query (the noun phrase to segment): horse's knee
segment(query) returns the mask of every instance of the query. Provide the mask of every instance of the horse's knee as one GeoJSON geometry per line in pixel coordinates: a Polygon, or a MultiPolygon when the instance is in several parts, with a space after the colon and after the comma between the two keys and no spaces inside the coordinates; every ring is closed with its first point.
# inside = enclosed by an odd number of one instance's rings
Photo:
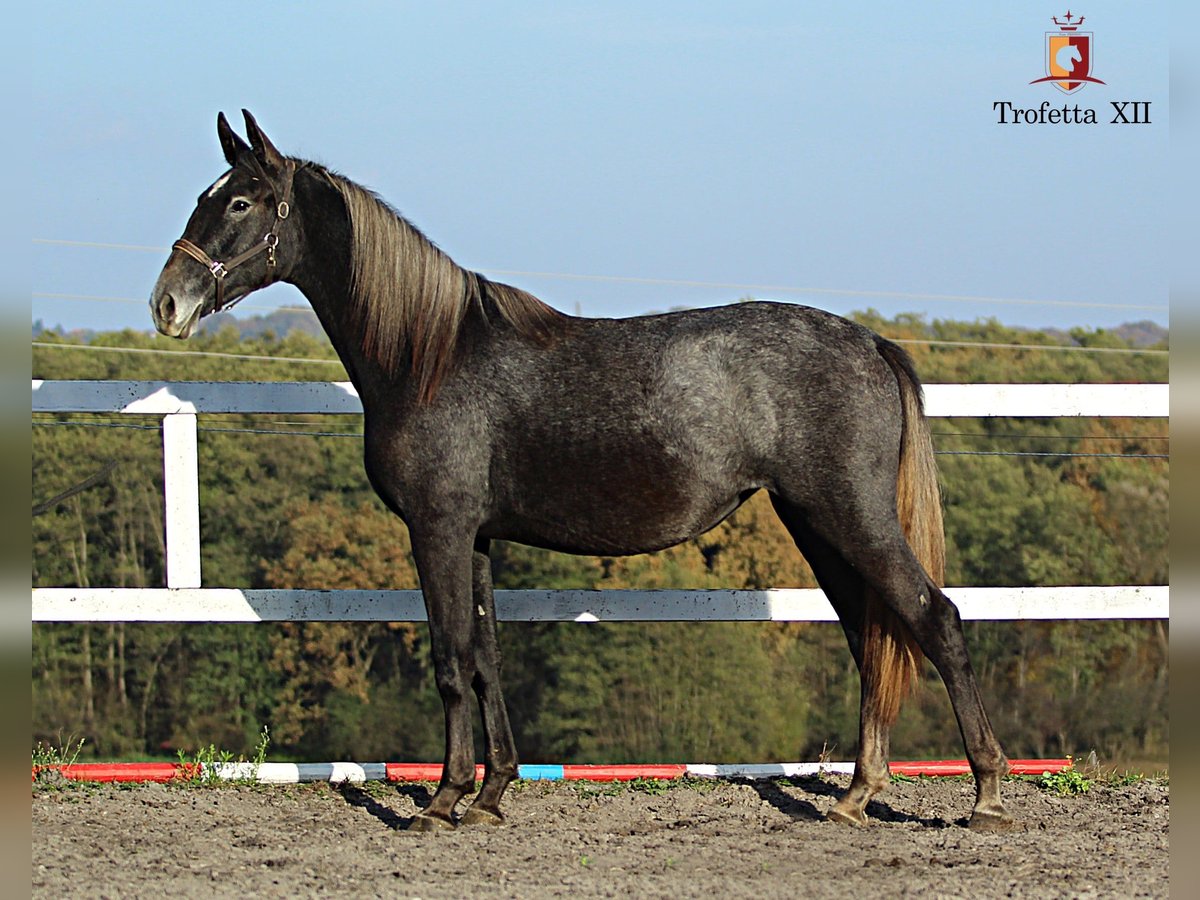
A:
{"type": "Polygon", "coordinates": [[[471,679],[467,677],[464,667],[456,661],[439,664],[435,663],[435,685],[444,703],[458,703],[465,700],[471,688],[471,679]]]}

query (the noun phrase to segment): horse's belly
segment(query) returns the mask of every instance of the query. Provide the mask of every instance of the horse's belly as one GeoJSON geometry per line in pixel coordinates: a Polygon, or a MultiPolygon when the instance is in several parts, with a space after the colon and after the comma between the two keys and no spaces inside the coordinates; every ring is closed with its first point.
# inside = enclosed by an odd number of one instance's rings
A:
{"type": "Polygon", "coordinates": [[[572,491],[557,496],[544,490],[538,492],[538,502],[526,501],[485,529],[487,537],[510,540],[563,552],[592,555],[627,555],[657,551],[685,541],[714,527],[736,509],[757,488],[753,486],[734,491],[727,488],[719,493],[672,490],[670,485],[661,484],[644,491],[572,491]]]}

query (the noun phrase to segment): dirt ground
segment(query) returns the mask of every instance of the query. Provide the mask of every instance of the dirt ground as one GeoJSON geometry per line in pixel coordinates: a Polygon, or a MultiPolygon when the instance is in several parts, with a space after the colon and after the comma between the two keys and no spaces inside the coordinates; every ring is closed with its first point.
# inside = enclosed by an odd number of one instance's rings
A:
{"type": "Polygon", "coordinates": [[[513,784],[505,800],[506,825],[421,835],[404,831],[431,786],[408,784],[260,786],[86,785],[34,786],[32,801],[32,896],[115,897],[311,896],[458,898],[467,897],[858,897],[885,890],[888,896],[955,897],[1167,897],[1169,892],[1169,786],[1154,780],[1118,786],[1096,783],[1088,793],[1060,797],[1024,780],[1005,783],[1005,799],[1019,826],[1003,834],[978,834],[963,828],[973,797],[973,783],[955,778],[896,783],[867,809],[874,819],[866,828],[848,828],[822,819],[848,777],[775,781],[618,784],[531,782],[513,784]]]}

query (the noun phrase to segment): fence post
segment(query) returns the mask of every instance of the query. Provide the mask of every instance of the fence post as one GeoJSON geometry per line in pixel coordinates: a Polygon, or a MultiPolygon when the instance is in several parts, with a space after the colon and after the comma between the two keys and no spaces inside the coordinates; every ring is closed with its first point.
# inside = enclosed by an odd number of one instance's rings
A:
{"type": "Polygon", "coordinates": [[[174,413],[163,416],[162,432],[164,459],[164,523],[166,546],[165,568],[167,588],[197,588],[201,586],[197,438],[197,416],[193,413],[174,413]]]}

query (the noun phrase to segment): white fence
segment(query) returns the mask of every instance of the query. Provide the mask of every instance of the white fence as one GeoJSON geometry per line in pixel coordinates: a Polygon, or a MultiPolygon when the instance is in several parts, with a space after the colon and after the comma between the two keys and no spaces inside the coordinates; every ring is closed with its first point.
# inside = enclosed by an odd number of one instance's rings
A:
{"type": "MultiPolygon", "coordinates": [[[[169,621],[178,622],[313,621],[424,621],[424,611],[418,591],[364,590],[249,590],[201,587],[197,446],[197,415],[207,413],[362,414],[356,391],[349,383],[149,382],[119,381],[36,381],[32,382],[32,410],[36,413],[126,414],[162,417],[167,587],[154,589],[86,588],[37,588],[32,591],[32,621],[169,621]]],[[[510,621],[834,621],[836,617],[820,589],[776,589],[772,590],[572,591],[525,590],[496,592],[497,618],[510,621]]],[[[930,417],[1169,417],[1169,384],[989,385],[926,385],[926,410],[930,417]]],[[[965,620],[1169,618],[1169,587],[1165,586],[1081,586],[1038,588],[947,588],[965,620]]]]}

